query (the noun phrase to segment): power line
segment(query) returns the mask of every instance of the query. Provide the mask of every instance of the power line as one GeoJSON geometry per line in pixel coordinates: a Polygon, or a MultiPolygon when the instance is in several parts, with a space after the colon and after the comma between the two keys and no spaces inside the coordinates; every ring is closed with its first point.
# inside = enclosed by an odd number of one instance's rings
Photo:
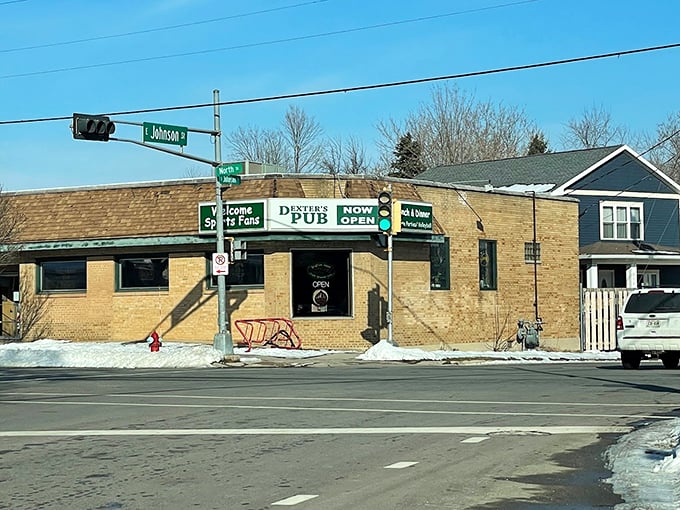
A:
{"type": "MultiPolygon", "coordinates": [[[[680,42],[670,44],[587,56],[530,64],[448,75],[358,86],[288,94],[219,102],[219,106],[228,106],[316,96],[354,92],[418,84],[472,77],[512,72],[595,60],[630,55],[676,48],[680,47],[680,42]]],[[[196,104],[132,110],[104,113],[109,116],[134,115],[148,113],[173,111],[214,107],[214,103],[200,103],[196,104]]],[[[73,119],[71,114],[67,116],[0,121],[0,125],[32,123],[67,120],[73,119]]],[[[666,138],[671,139],[677,132],[666,138]]]]}
{"type": "Polygon", "coordinates": [[[16,3],[20,3],[28,1],[29,0],[6,0],[8,1],[4,1],[0,2],[0,6],[3,5],[13,4],[16,3]]]}
{"type": "MultiPolygon", "coordinates": [[[[0,49],[0,53],[10,53],[38,49],[70,45],[103,40],[126,37],[134,35],[139,35],[188,27],[253,16],[306,6],[314,4],[327,2],[331,0],[314,0],[301,3],[239,14],[185,23],[129,32],[91,37],[59,42],[28,46],[5,49],[0,49]]],[[[28,0],[14,0],[15,2],[28,0]]]]}
{"type": "Polygon", "coordinates": [[[485,11],[536,2],[541,0],[520,0],[514,2],[479,8],[403,20],[327,32],[245,44],[165,55],[147,57],[109,62],[66,67],[54,69],[4,75],[0,75],[0,79],[7,79],[42,75],[89,69],[108,67],[129,64],[172,59],[242,49],[274,45],[283,43],[294,42],[359,32],[407,24],[434,20],[459,15],[485,11]]]}

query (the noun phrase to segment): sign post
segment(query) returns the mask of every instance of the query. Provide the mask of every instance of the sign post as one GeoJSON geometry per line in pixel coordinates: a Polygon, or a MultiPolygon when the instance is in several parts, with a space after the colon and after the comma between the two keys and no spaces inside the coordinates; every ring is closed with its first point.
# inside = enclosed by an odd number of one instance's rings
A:
{"type": "MultiPolygon", "coordinates": [[[[215,349],[229,356],[233,355],[233,345],[227,313],[226,279],[225,274],[217,274],[218,292],[218,331],[214,338],[214,345],[215,349]]],[[[223,205],[220,180],[216,178],[215,184],[216,192],[216,250],[217,254],[225,254],[225,243],[223,205]]],[[[219,94],[219,90],[213,90],[214,111],[215,155],[216,168],[221,167],[221,144],[219,94]]]]}

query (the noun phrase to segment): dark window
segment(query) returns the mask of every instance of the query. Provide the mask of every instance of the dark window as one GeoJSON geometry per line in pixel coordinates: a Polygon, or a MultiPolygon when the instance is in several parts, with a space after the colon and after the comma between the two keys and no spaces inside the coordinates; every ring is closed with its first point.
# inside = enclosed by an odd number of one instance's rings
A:
{"type": "MultiPolygon", "coordinates": [[[[245,286],[252,287],[260,287],[264,286],[264,250],[260,249],[248,249],[246,259],[233,261],[229,266],[229,273],[226,277],[226,283],[227,287],[245,286]]],[[[212,275],[212,257],[211,255],[206,259],[208,260],[209,288],[217,288],[217,276],[212,275]]]]}
{"type": "Polygon", "coordinates": [[[351,252],[346,250],[327,250],[299,251],[292,251],[292,285],[293,317],[351,317],[352,297],[350,270],[351,252]]]}
{"type": "Polygon", "coordinates": [[[39,291],[43,292],[56,291],[85,291],[87,284],[86,259],[76,259],[74,260],[44,261],[39,263],[39,291]]]}
{"type": "Polygon", "coordinates": [[[152,256],[145,256],[120,258],[118,261],[119,279],[119,289],[168,289],[169,285],[169,280],[168,255],[154,255],[152,256]]]}
{"type": "Polygon", "coordinates": [[[479,240],[479,272],[480,290],[496,290],[497,286],[497,276],[496,272],[497,268],[496,259],[496,241],[486,240],[479,240]]]}
{"type": "Polygon", "coordinates": [[[524,250],[525,262],[530,263],[537,262],[537,263],[541,261],[541,248],[540,243],[525,242],[524,246],[524,250]]]}
{"type": "Polygon", "coordinates": [[[450,290],[450,263],[449,238],[445,238],[444,243],[430,244],[430,290],[450,290]]]}
{"type": "Polygon", "coordinates": [[[649,292],[647,293],[631,294],[631,295],[625,307],[625,313],[644,313],[667,312],[672,312],[676,313],[680,312],[680,294],[676,293],[660,292],[649,292]]]}

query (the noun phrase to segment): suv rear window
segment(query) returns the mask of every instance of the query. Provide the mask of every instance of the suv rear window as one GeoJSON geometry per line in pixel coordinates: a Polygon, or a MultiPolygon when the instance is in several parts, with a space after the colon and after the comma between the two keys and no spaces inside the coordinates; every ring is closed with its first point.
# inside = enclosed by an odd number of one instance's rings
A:
{"type": "Polygon", "coordinates": [[[676,293],[654,292],[646,293],[632,294],[629,299],[625,307],[625,313],[641,313],[664,312],[680,312],[680,294],[676,293]]]}

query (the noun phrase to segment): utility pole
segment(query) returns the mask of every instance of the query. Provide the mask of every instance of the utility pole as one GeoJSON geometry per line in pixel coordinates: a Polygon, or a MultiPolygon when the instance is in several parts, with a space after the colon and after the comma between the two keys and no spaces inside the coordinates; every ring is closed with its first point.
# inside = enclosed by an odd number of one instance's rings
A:
{"type": "MultiPolygon", "coordinates": [[[[218,331],[214,338],[214,348],[226,355],[233,355],[233,344],[229,326],[230,326],[227,313],[226,276],[222,274],[217,275],[218,291],[218,331]]],[[[216,198],[216,252],[223,255],[225,251],[224,219],[221,186],[216,174],[215,176],[216,198]]],[[[213,92],[214,112],[215,154],[215,168],[221,164],[221,144],[219,90],[215,89],[213,92]]]]}

